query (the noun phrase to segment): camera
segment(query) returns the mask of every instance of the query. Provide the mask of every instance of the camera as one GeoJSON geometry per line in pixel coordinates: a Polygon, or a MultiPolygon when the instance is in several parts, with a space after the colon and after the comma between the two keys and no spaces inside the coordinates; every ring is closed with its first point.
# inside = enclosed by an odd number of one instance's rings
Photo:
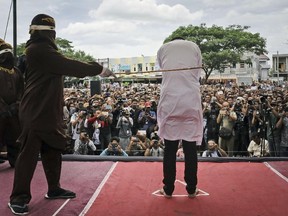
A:
{"type": "Polygon", "coordinates": [[[254,105],[254,104],[253,100],[248,100],[248,104],[250,105],[254,105]]]}
{"type": "Polygon", "coordinates": [[[268,97],[268,96],[272,96],[271,95],[265,94],[259,94],[261,103],[265,103],[268,97]]]}
{"type": "Polygon", "coordinates": [[[155,139],[153,142],[153,145],[157,145],[158,143],[157,139],[156,141],[155,139]]]}
{"type": "Polygon", "coordinates": [[[118,144],[113,144],[112,142],[112,149],[114,152],[117,151],[118,144]]]}
{"type": "Polygon", "coordinates": [[[236,103],[234,106],[234,111],[238,112],[241,111],[242,107],[241,100],[240,103],[236,103]]]}
{"type": "Polygon", "coordinates": [[[84,138],[85,137],[88,137],[88,134],[87,133],[83,133],[84,138]]]}

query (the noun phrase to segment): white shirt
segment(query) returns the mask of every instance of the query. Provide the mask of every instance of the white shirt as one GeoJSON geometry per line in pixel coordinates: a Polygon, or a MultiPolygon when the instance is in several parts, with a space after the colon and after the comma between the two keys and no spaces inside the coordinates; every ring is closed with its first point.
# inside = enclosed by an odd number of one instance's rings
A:
{"type": "Polygon", "coordinates": [[[162,148],[158,147],[157,149],[153,148],[150,149],[150,155],[153,157],[163,157],[164,155],[164,150],[162,148]]]}
{"type": "MultiPolygon", "coordinates": [[[[200,80],[201,69],[194,69],[192,70],[185,70],[169,72],[163,72],[161,90],[157,113],[158,117],[157,118],[159,129],[158,133],[160,137],[169,140],[175,140],[198,141],[197,144],[201,144],[203,133],[203,119],[200,88],[199,78],[200,80]]],[[[163,70],[197,67],[202,67],[202,58],[200,49],[196,44],[190,41],[180,40],[175,40],[161,46],[157,54],[157,60],[159,67],[163,70]]]]}
{"type": "Polygon", "coordinates": [[[74,150],[74,154],[88,155],[86,154],[88,154],[88,146],[92,151],[96,151],[96,147],[90,139],[89,141],[84,143],[79,139],[78,138],[75,142],[74,150]],[[83,146],[85,146],[84,150],[83,147],[83,146]]]}
{"type": "Polygon", "coordinates": [[[262,138],[259,145],[257,144],[252,140],[251,140],[247,150],[249,152],[253,155],[251,156],[258,157],[263,156],[263,151],[265,150],[266,153],[269,153],[269,145],[267,140],[264,140],[264,147],[263,144],[263,140],[262,138]],[[262,149],[262,156],[261,153],[261,146],[263,146],[262,149]]]}

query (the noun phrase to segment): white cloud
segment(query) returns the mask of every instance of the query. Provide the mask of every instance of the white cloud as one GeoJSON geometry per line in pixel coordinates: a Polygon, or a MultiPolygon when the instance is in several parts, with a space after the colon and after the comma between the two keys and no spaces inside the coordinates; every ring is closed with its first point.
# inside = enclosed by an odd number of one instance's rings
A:
{"type": "MultiPolygon", "coordinates": [[[[39,13],[46,13],[54,17],[56,21],[57,36],[72,41],[75,49],[79,49],[91,54],[96,58],[109,57],[115,57],[136,56],[141,54],[148,55],[155,55],[158,49],[161,45],[164,39],[180,26],[197,25],[201,23],[206,23],[208,27],[212,25],[225,26],[235,24],[251,26],[248,30],[254,33],[258,32],[263,37],[267,39],[267,48],[271,54],[277,50],[281,53],[288,53],[288,44],[287,46],[288,34],[288,4],[287,0],[256,0],[258,1],[244,0],[240,1],[236,0],[125,0],[83,0],[79,1],[57,0],[42,1],[30,0],[30,1],[18,1],[18,43],[23,43],[29,38],[28,31],[28,27],[33,17],[39,13]]],[[[0,23],[0,29],[5,29],[10,1],[0,0],[1,4],[0,23]]],[[[13,41],[12,32],[12,17],[11,17],[6,40],[11,43],[13,41]]],[[[3,37],[3,32],[0,37],[3,37]]]]}
{"type": "Polygon", "coordinates": [[[164,4],[159,4],[158,6],[155,0],[105,0],[100,4],[99,8],[90,11],[89,14],[92,17],[98,19],[115,19],[120,20],[127,19],[131,19],[131,22],[172,22],[191,21],[199,19],[203,16],[203,11],[196,11],[195,13],[191,13],[185,6],[178,4],[171,6],[164,4]]]}
{"type": "MultiPolygon", "coordinates": [[[[96,8],[89,11],[89,16],[93,19],[89,22],[77,22],[71,23],[66,27],[60,31],[60,35],[69,35],[74,41],[81,36],[82,42],[78,39],[78,43],[79,47],[85,47],[85,50],[92,52],[101,46],[110,47],[110,55],[115,55],[113,56],[130,52],[142,53],[148,52],[152,55],[156,55],[156,50],[167,36],[180,25],[188,25],[194,20],[199,19],[203,16],[203,12],[199,11],[192,13],[185,7],[179,4],[171,6],[163,4],[157,5],[155,0],[148,0],[144,1],[136,0],[105,0],[96,8]],[[94,44],[95,49],[83,44],[83,43],[89,43],[94,44]],[[121,49],[121,52],[113,53],[117,48],[121,49]],[[154,51],[149,52],[149,47],[154,51]],[[142,51],[138,49],[144,49],[142,51]]],[[[97,53],[97,56],[101,55],[105,52],[101,52],[101,54],[97,53]]]]}

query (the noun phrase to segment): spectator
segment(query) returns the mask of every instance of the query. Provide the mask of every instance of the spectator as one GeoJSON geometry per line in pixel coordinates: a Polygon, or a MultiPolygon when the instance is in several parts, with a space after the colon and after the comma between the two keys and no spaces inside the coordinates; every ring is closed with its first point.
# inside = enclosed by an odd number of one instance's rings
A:
{"type": "Polygon", "coordinates": [[[71,125],[72,138],[71,143],[71,148],[74,149],[75,142],[78,138],[79,140],[80,132],[85,129],[84,126],[85,121],[86,117],[86,113],[83,111],[78,111],[80,112],[75,112],[71,117],[70,121],[71,125]]]}
{"type": "Polygon", "coordinates": [[[130,156],[144,156],[145,150],[146,150],[146,146],[141,142],[137,136],[132,136],[129,144],[126,150],[126,153],[130,156]]]}
{"type": "Polygon", "coordinates": [[[79,138],[75,141],[74,152],[74,154],[79,155],[83,155],[94,154],[94,153],[96,150],[96,148],[92,141],[90,140],[88,135],[86,131],[80,133],[80,134],[79,138]]]}
{"type": "Polygon", "coordinates": [[[111,142],[109,143],[107,148],[103,150],[101,154],[99,155],[102,156],[128,156],[128,154],[123,150],[119,144],[119,140],[120,141],[118,137],[112,137],[111,140],[111,142]]]}
{"type": "Polygon", "coordinates": [[[220,126],[219,135],[219,141],[220,147],[226,151],[228,151],[228,155],[231,157],[233,156],[234,144],[234,134],[235,136],[234,129],[234,125],[237,118],[236,113],[229,107],[229,103],[227,102],[223,102],[222,107],[217,118],[217,122],[220,126]],[[225,137],[221,137],[220,132],[222,128],[224,128],[231,132],[229,134],[229,135],[225,137]]]}
{"type": "Polygon", "coordinates": [[[91,133],[89,133],[93,135],[90,135],[94,144],[96,147],[97,148],[101,148],[100,135],[100,129],[101,125],[100,122],[99,117],[101,114],[101,110],[97,110],[99,109],[95,110],[94,114],[88,118],[87,123],[89,130],[91,127],[91,133]]]}
{"type": "Polygon", "coordinates": [[[99,136],[101,145],[101,150],[102,150],[108,147],[108,145],[111,139],[111,126],[113,119],[113,114],[112,114],[110,109],[108,109],[104,108],[101,113],[99,117],[98,117],[100,125],[99,130],[100,128],[100,132],[99,136]]]}
{"type": "Polygon", "coordinates": [[[150,141],[150,147],[146,149],[145,154],[145,156],[159,157],[163,157],[164,155],[164,151],[162,147],[161,146],[159,141],[155,139],[154,139],[150,141]]]}
{"type": "Polygon", "coordinates": [[[237,97],[236,101],[233,106],[233,110],[236,114],[237,118],[235,122],[234,129],[235,133],[234,140],[234,156],[248,156],[247,148],[249,144],[249,128],[248,109],[248,105],[246,100],[242,97],[237,97]]]}
{"type": "Polygon", "coordinates": [[[131,116],[133,120],[133,125],[131,131],[132,129],[132,135],[136,135],[138,131],[140,126],[139,125],[138,121],[139,115],[141,111],[140,107],[139,109],[138,100],[134,98],[132,100],[131,108],[132,108],[130,112],[131,112],[131,116]]]}
{"type": "MultiPolygon", "coordinates": [[[[264,119],[261,118],[264,116],[260,115],[260,107],[258,101],[250,100],[251,101],[249,105],[249,107],[248,114],[251,120],[250,127],[250,133],[249,137],[251,141],[251,135],[259,131],[263,131],[264,129],[265,124],[264,123],[264,119]]],[[[249,101],[248,102],[249,104],[249,101]]]]}
{"type": "MultiPolygon", "coordinates": [[[[207,140],[214,139],[214,140],[218,139],[218,136],[219,126],[217,123],[217,117],[219,113],[219,107],[217,103],[216,104],[216,100],[215,96],[211,102],[211,103],[207,100],[210,100],[210,96],[208,95],[207,94],[205,98],[205,102],[203,105],[203,116],[205,120],[206,118],[206,132],[207,136],[205,140],[205,143],[207,143],[207,140]]],[[[205,148],[207,148],[206,146],[205,148]]]]}
{"type": "Polygon", "coordinates": [[[276,125],[276,127],[280,129],[281,131],[281,135],[280,152],[280,156],[283,157],[288,157],[288,107],[286,107],[281,115],[281,116],[276,125]]]}
{"type": "Polygon", "coordinates": [[[269,146],[268,141],[263,138],[260,138],[260,134],[258,133],[254,133],[251,138],[251,140],[247,150],[250,154],[251,157],[256,157],[269,156],[269,146]]]}
{"type": "Polygon", "coordinates": [[[151,104],[150,102],[146,102],[145,104],[145,108],[140,113],[138,119],[138,121],[140,125],[140,130],[144,130],[146,131],[150,126],[155,125],[157,120],[156,118],[156,114],[155,112],[150,110],[151,106],[151,104]]]}
{"type": "Polygon", "coordinates": [[[148,128],[147,127],[146,133],[146,137],[148,137],[150,139],[159,139],[158,132],[158,130],[159,128],[157,123],[152,125],[148,128]]]}
{"type": "Polygon", "coordinates": [[[276,124],[280,118],[278,110],[278,106],[276,102],[271,99],[261,97],[264,99],[262,100],[261,101],[261,113],[263,113],[263,118],[266,120],[264,121],[265,125],[264,126],[267,132],[266,135],[269,144],[270,156],[275,157],[279,156],[280,142],[281,144],[280,133],[280,129],[276,127],[276,124]]]}
{"type": "Polygon", "coordinates": [[[122,113],[124,114],[120,117],[116,126],[116,128],[119,128],[119,132],[120,144],[122,149],[126,149],[128,147],[132,133],[133,120],[130,116],[130,113],[128,109],[124,109],[122,113]]]}
{"type": "Polygon", "coordinates": [[[180,142],[179,145],[178,149],[176,153],[176,157],[182,159],[186,158],[185,157],[185,154],[184,154],[182,142],[180,142]]]}
{"type": "Polygon", "coordinates": [[[203,152],[202,157],[226,157],[228,156],[226,152],[217,145],[214,140],[209,140],[208,143],[208,149],[203,152]]]}
{"type": "Polygon", "coordinates": [[[138,132],[136,136],[138,137],[141,142],[145,145],[146,149],[150,147],[150,139],[143,133],[138,132]]]}

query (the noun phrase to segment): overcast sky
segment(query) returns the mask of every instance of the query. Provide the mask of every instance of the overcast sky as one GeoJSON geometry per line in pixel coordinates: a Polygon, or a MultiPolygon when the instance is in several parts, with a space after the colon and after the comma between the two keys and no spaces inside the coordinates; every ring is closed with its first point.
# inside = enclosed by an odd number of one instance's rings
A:
{"type": "MultiPolygon", "coordinates": [[[[233,24],[246,25],[252,27],[248,30],[253,33],[257,32],[267,40],[267,48],[269,57],[277,52],[288,54],[288,1],[286,0],[208,0],[78,0],[17,0],[18,18],[18,44],[26,42],[29,37],[28,30],[31,21],[34,16],[40,13],[45,13],[53,17],[56,21],[56,26],[57,36],[73,42],[72,44],[76,50],[82,50],[96,58],[118,58],[122,57],[149,56],[156,55],[158,49],[162,44],[164,39],[180,26],[197,25],[205,22],[207,26],[216,25],[226,27],[233,24]]],[[[0,22],[0,38],[4,38],[5,29],[11,0],[0,0],[1,5],[0,22]]],[[[12,33],[12,16],[11,16],[6,37],[6,41],[13,44],[12,33]]]]}

